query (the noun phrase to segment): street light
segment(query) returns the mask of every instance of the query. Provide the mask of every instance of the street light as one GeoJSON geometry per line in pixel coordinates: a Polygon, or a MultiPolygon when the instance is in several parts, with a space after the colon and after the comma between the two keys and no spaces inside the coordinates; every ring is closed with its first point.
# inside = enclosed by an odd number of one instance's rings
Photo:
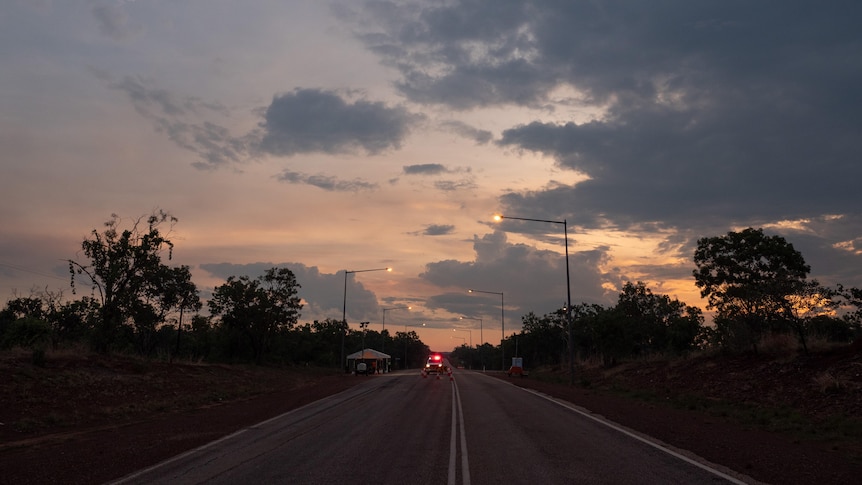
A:
{"type": "Polygon", "coordinates": [[[450,338],[461,339],[463,341],[463,345],[466,345],[466,338],[457,336],[453,336],[450,338]]]}
{"type": "MultiPolygon", "coordinates": [[[[464,332],[468,332],[470,335],[470,340],[469,338],[471,348],[473,347],[472,340],[472,334],[471,330],[467,329],[468,330],[459,329],[455,328],[454,330],[453,328],[453,332],[461,331],[464,332]]],[[[458,338],[462,338],[464,337],[460,337],[458,338]]]]}
{"type": "Polygon", "coordinates": [[[572,316],[571,293],[568,247],[567,228],[567,222],[565,219],[561,221],[526,218],[504,216],[495,214],[494,219],[498,221],[505,219],[550,223],[555,224],[562,224],[564,228],[565,251],[566,267],[567,300],[566,315],[568,335],[568,347],[570,374],[570,385],[574,385],[574,345],[572,316]]]}
{"type": "Polygon", "coordinates": [[[366,330],[371,322],[360,322],[360,328],[362,331],[362,350],[361,348],[363,360],[364,359],[365,341],[366,330]]]}
{"type": "Polygon", "coordinates": [[[383,333],[385,330],[385,319],[386,311],[400,309],[407,309],[409,310],[413,307],[409,306],[400,306],[396,307],[384,308],[382,310],[383,317],[382,318],[382,329],[381,334],[383,338],[383,342],[381,346],[381,352],[384,352],[385,348],[385,342],[386,338],[383,333]]]}
{"type": "Polygon", "coordinates": [[[366,272],[379,271],[386,271],[391,272],[392,268],[386,267],[388,268],[383,268],[360,270],[345,270],[344,284],[343,305],[342,325],[343,325],[341,340],[341,354],[340,363],[343,367],[345,364],[345,339],[347,322],[346,321],[346,306],[347,284],[347,274],[366,272]]]}
{"type": "Polygon", "coordinates": [[[480,322],[480,343],[479,350],[480,362],[482,366],[483,371],[485,371],[484,356],[483,346],[485,342],[483,336],[483,318],[477,318],[461,316],[459,319],[464,320],[462,319],[477,320],[480,322]]]}
{"type": "Polygon", "coordinates": [[[461,316],[459,319],[464,320],[462,319],[476,320],[480,322],[480,345],[484,344],[483,333],[483,321],[481,318],[477,318],[461,316]]]}
{"type": "Polygon", "coordinates": [[[504,342],[505,338],[504,315],[504,296],[503,292],[498,292],[486,291],[480,290],[468,289],[468,292],[472,293],[476,293],[495,294],[501,296],[501,330],[502,334],[501,343],[501,347],[502,365],[501,370],[505,371],[505,357],[504,342]]]}

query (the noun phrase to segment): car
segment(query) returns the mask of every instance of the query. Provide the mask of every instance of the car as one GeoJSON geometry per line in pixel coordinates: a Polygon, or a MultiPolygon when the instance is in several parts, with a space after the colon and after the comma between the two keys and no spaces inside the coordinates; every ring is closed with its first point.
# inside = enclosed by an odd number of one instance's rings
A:
{"type": "Polygon", "coordinates": [[[429,375],[432,374],[443,374],[447,372],[447,368],[444,362],[442,354],[436,354],[436,353],[429,356],[424,369],[425,374],[429,375]]]}

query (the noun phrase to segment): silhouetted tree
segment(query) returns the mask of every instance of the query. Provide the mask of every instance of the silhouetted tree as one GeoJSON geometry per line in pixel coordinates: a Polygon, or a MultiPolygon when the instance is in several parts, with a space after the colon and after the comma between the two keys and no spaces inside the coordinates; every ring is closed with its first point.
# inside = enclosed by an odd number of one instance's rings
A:
{"type": "Polygon", "coordinates": [[[704,322],[702,312],[697,308],[688,306],[681,302],[666,295],[655,294],[641,282],[634,284],[627,282],[620,293],[616,309],[624,318],[638,353],[661,352],[683,353],[693,349],[704,322]]]}
{"type": "Polygon", "coordinates": [[[68,259],[71,276],[71,285],[75,292],[75,275],[86,275],[99,297],[99,318],[95,325],[92,345],[95,351],[106,353],[117,337],[122,326],[136,318],[143,325],[148,325],[158,313],[153,302],[153,296],[161,293],[159,276],[165,273],[161,258],[163,251],[167,250],[170,260],[173,244],[159,229],[164,224],[174,225],[178,219],[163,211],[158,211],[147,218],[142,228],[142,219],[136,220],[130,229],[120,230],[120,218],[114,214],[105,224],[106,229],[101,233],[94,229],[91,233],[91,238],[82,242],[83,254],[90,262],[82,263],[68,259]]]}
{"type": "Polygon", "coordinates": [[[730,232],[724,236],[700,239],[693,259],[697,268],[693,271],[696,285],[701,291],[701,296],[708,299],[708,308],[717,310],[717,318],[742,323],[749,333],[749,344],[755,351],[765,329],[789,321],[787,296],[798,293],[810,270],[803,257],[793,246],[780,236],[767,236],[759,229],[748,228],[740,232],[730,232]]]}
{"type": "Polygon", "coordinates": [[[270,341],[278,331],[285,329],[289,330],[296,324],[302,304],[297,294],[300,287],[292,271],[286,268],[271,268],[262,276],[252,280],[247,276],[229,277],[226,283],[216,288],[208,304],[212,315],[220,318],[220,325],[232,334],[232,344],[238,344],[234,339],[238,334],[244,336],[252,351],[252,358],[258,363],[262,362],[270,341]]]}

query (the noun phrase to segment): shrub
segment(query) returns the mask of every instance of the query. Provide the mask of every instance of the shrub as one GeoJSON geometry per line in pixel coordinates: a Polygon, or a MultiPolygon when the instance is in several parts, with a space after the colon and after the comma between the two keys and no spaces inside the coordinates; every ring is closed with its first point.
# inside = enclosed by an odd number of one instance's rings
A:
{"type": "Polygon", "coordinates": [[[44,350],[50,343],[51,328],[49,323],[42,320],[31,317],[24,317],[14,321],[7,327],[5,332],[0,338],[0,347],[7,348],[20,347],[30,349],[40,349],[44,350]]]}

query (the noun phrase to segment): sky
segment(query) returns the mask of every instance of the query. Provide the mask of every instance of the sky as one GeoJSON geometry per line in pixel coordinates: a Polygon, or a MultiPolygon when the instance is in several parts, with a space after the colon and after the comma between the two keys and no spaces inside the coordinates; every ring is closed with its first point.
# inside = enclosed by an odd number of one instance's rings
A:
{"type": "Polygon", "coordinates": [[[5,0],[0,21],[0,302],[43,289],[71,298],[67,259],[85,262],[80,243],[116,213],[125,228],[159,208],[174,215],[172,265],[188,265],[204,299],[230,276],[258,276],[271,266],[288,267],[297,275],[303,306],[299,323],[345,316],[354,329],[363,320],[378,330],[413,331],[435,351],[499,340],[520,330],[521,317],[530,312],[542,316],[566,305],[566,240],[572,302],[614,305],[624,283],[642,281],[653,291],[705,309],[692,275],[697,240],[751,227],[786,238],[811,266],[810,277],[824,284],[862,287],[862,110],[862,4],[854,1],[558,1],[85,0],[5,0]],[[494,214],[553,222],[493,220],[494,214]]]}

